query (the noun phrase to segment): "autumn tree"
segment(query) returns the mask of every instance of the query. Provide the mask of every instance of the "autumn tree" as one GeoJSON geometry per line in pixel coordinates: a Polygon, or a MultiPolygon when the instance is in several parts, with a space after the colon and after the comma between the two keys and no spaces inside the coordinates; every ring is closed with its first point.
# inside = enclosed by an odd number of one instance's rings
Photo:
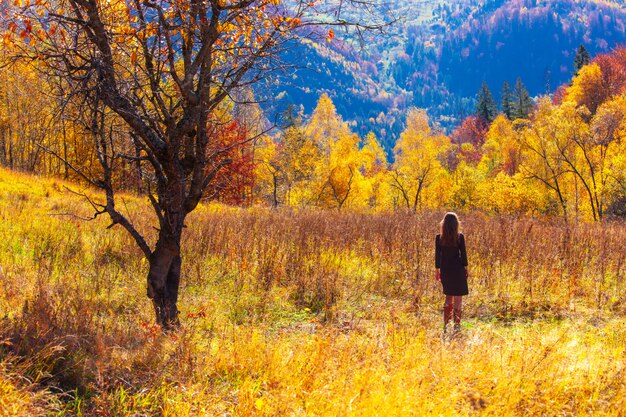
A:
{"type": "Polygon", "coordinates": [[[341,136],[337,141],[333,143],[328,156],[327,175],[323,177],[325,181],[319,196],[319,201],[335,207],[340,210],[344,207],[349,198],[355,195],[355,187],[360,183],[361,175],[359,168],[360,163],[358,150],[359,150],[360,139],[358,135],[352,134],[341,136]]]}
{"type": "MultiPolygon", "coordinates": [[[[54,100],[39,93],[39,88],[47,88],[47,81],[33,70],[27,62],[19,62],[0,71],[0,164],[13,169],[40,173],[52,168],[53,164],[58,161],[46,160],[47,155],[43,152],[40,145],[52,139],[55,127],[52,122],[55,111],[54,100]]],[[[62,168],[58,165],[55,169],[57,174],[62,174],[62,168]]]]}
{"type": "Polygon", "coordinates": [[[431,185],[434,179],[444,170],[441,159],[451,144],[446,136],[432,130],[429,124],[428,116],[424,110],[410,109],[407,118],[407,127],[402,133],[394,149],[395,162],[390,173],[392,185],[398,192],[407,209],[416,212],[421,200],[424,190],[431,185]]]}
{"type": "MultiPolygon", "coordinates": [[[[460,152],[457,155],[467,162],[474,164],[478,163],[482,156],[481,150],[489,125],[486,120],[476,116],[469,116],[454,130],[450,136],[452,143],[459,145],[460,152]]],[[[450,168],[456,168],[456,161],[449,161],[450,168]]]]}
{"type": "Polygon", "coordinates": [[[511,176],[518,172],[521,159],[521,153],[515,131],[511,122],[505,115],[501,114],[492,123],[486,135],[486,140],[483,146],[483,155],[480,163],[485,167],[488,174],[503,172],[508,175],[511,176]]]}
{"type": "Polygon", "coordinates": [[[365,197],[368,206],[373,208],[386,206],[385,202],[388,180],[387,182],[388,166],[387,157],[383,148],[377,139],[374,133],[370,132],[365,139],[364,144],[359,153],[361,162],[360,170],[363,176],[364,188],[366,188],[365,197]]]}
{"type": "Polygon", "coordinates": [[[547,97],[540,100],[531,121],[516,121],[514,125],[519,132],[517,136],[523,153],[520,165],[520,169],[525,178],[539,182],[555,195],[564,218],[568,217],[568,208],[566,178],[568,170],[561,156],[560,150],[564,144],[559,145],[556,140],[563,139],[558,136],[557,129],[558,117],[556,108],[547,97]]]}
{"type": "MultiPolygon", "coordinates": [[[[93,147],[102,168],[96,177],[77,169],[84,180],[103,190],[105,201],[92,200],[97,215],[108,214],[114,225],[120,225],[129,232],[149,263],[147,293],[153,303],[158,323],[167,328],[179,324],[177,303],[181,269],[181,239],[187,215],[194,210],[220,169],[230,162],[221,151],[212,149],[214,123],[223,106],[239,88],[253,84],[283,66],[277,54],[285,44],[305,34],[314,33],[319,21],[348,27],[351,6],[371,10],[370,2],[352,1],[320,5],[316,1],[244,0],[123,1],[119,0],[43,0],[34,2],[3,2],[4,44],[11,48],[11,56],[29,59],[43,72],[60,81],[63,94],[59,99],[80,108],[82,117],[92,122],[93,147]],[[113,180],[121,159],[136,161],[144,172],[145,188],[158,221],[156,237],[144,236],[117,206],[117,187],[113,180]],[[126,128],[126,135],[110,135],[102,123],[112,119],[120,120],[126,128]],[[135,155],[121,154],[116,140],[126,140],[140,151],[135,155]]],[[[387,17],[370,13],[371,19],[381,18],[368,27],[377,26],[387,17]]]]}
{"type": "Polygon", "coordinates": [[[568,170],[581,185],[588,202],[593,220],[602,220],[606,203],[606,196],[605,191],[609,177],[609,173],[606,169],[607,157],[611,148],[616,144],[620,137],[616,135],[622,123],[617,124],[614,120],[619,119],[623,121],[624,111],[624,100],[620,98],[603,106],[601,114],[595,116],[591,125],[585,122],[587,114],[581,111],[571,102],[565,102],[557,110],[556,132],[558,136],[555,142],[561,158],[568,170]]]}
{"type": "Polygon", "coordinates": [[[359,152],[360,138],[352,132],[346,122],[342,120],[329,96],[324,93],[320,98],[316,107],[306,127],[306,136],[320,151],[320,158],[316,161],[315,178],[311,185],[315,195],[315,203],[323,207],[333,207],[341,209],[355,193],[355,189],[362,176],[359,167],[361,163],[359,152]]]}
{"type": "MultiPolygon", "coordinates": [[[[472,202],[476,207],[496,213],[527,213],[537,209],[543,209],[544,204],[541,196],[545,194],[542,189],[528,182],[520,171],[520,164],[522,160],[522,151],[518,138],[518,132],[511,121],[504,114],[500,114],[491,124],[482,148],[482,157],[472,177],[478,179],[472,202]]],[[[459,200],[458,196],[462,194],[461,190],[455,190],[454,197],[459,200]]],[[[466,174],[470,172],[465,167],[466,174]]]]}
{"type": "Polygon", "coordinates": [[[322,149],[311,137],[306,134],[306,130],[299,116],[293,124],[288,127],[283,131],[280,139],[279,148],[278,166],[282,176],[282,185],[285,204],[292,205],[307,204],[315,200],[316,193],[311,186],[315,179],[316,170],[319,165],[322,158],[322,149]]]}
{"type": "Polygon", "coordinates": [[[210,153],[220,153],[224,159],[230,162],[220,169],[207,187],[204,193],[206,199],[219,201],[225,204],[236,205],[245,205],[250,203],[255,171],[254,151],[255,141],[249,141],[249,132],[237,119],[233,120],[226,114],[224,123],[213,123],[211,135],[213,139],[207,148],[210,153]]]}
{"type": "Polygon", "coordinates": [[[577,75],[573,80],[572,84],[566,91],[566,101],[571,101],[575,102],[577,106],[585,106],[590,116],[594,114],[599,106],[607,99],[610,92],[603,88],[602,72],[598,64],[592,63],[581,68],[577,75]]]}
{"type": "Polygon", "coordinates": [[[626,98],[622,94],[601,105],[592,120],[590,125],[595,157],[589,161],[596,164],[594,171],[597,175],[602,193],[602,201],[598,203],[600,216],[611,203],[615,204],[615,212],[619,213],[618,205],[622,204],[622,216],[626,208],[624,204],[626,200],[626,98]]]}
{"type": "Polygon", "coordinates": [[[271,136],[265,135],[257,140],[254,160],[254,174],[255,178],[254,185],[257,190],[254,194],[258,197],[256,201],[269,202],[273,208],[277,208],[280,202],[279,197],[279,190],[284,178],[284,174],[282,170],[280,144],[276,143],[271,136]]]}
{"type": "Polygon", "coordinates": [[[607,98],[626,92],[626,47],[622,46],[617,48],[610,53],[597,55],[592,62],[600,67],[601,74],[601,87],[603,91],[603,96],[607,98]]]}
{"type": "Polygon", "coordinates": [[[459,145],[465,143],[469,143],[478,147],[482,146],[485,140],[485,136],[489,126],[484,119],[481,119],[475,116],[469,116],[452,132],[451,137],[452,142],[459,145]]]}

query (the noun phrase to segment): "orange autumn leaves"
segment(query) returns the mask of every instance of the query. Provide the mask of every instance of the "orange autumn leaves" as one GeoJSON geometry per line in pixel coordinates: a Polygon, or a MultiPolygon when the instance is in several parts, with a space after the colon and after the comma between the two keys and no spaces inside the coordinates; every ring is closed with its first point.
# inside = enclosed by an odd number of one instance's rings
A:
{"type": "MultiPolygon", "coordinates": [[[[175,53],[186,45],[190,48],[192,39],[207,29],[213,13],[210,2],[204,5],[205,9],[192,7],[190,1],[176,0],[162,3],[157,7],[149,7],[144,4],[118,0],[98,1],[102,20],[111,39],[114,52],[127,56],[132,65],[141,64],[138,56],[145,52],[142,45],[152,38],[152,45],[157,46],[152,53],[157,55],[175,53]]],[[[278,42],[283,34],[287,36],[301,25],[305,10],[316,5],[314,1],[295,12],[283,7],[279,0],[256,1],[244,8],[233,8],[228,14],[223,10],[231,10],[232,2],[222,1],[217,35],[212,46],[227,57],[239,49],[264,54],[263,49],[278,42]]],[[[62,44],[73,39],[68,30],[68,24],[79,23],[82,18],[75,16],[73,8],[66,1],[50,2],[43,0],[3,0],[4,8],[2,14],[7,24],[2,35],[4,47],[14,47],[22,53],[29,52],[36,56],[49,51],[53,44],[62,44]],[[41,47],[36,49],[36,43],[46,43],[41,47]]]]}

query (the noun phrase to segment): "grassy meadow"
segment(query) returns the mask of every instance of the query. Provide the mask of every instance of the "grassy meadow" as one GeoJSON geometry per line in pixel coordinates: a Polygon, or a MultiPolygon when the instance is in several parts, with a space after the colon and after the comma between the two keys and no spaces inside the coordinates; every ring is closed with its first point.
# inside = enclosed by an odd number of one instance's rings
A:
{"type": "MultiPolygon", "coordinates": [[[[177,333],[163,333],[154,324],[153,309],[146,295],[147,262],[121,227],[107,228],[107,219],[81,220],[91,214],[88,204],[59,181],[0,171],[0,416],[309,416],[514,415],[525,416],[626,415],[626,222],[564,224],[560,219],[491,217],[476,213],[461,213],[470,264],[470,296],[465,298],[462,336],[450,342],[441,341],[443,294],[434,277],[434,237],[442,212],[416,214],[244,209],[204,205],[189,217],[184,241],[183,276],[179,304],[183,326],[177,333]]],[[[129,195],[122,205],[142,230],[150,234],[152,218],[143,201],[129,195]]]]}

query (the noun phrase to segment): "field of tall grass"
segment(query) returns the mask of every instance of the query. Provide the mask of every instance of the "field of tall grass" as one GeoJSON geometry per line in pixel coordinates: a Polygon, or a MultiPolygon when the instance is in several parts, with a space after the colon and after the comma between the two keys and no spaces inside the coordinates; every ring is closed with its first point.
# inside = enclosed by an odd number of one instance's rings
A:
{"type": "MultiPolygon", "coordinates": [[[[183,326],[178,332],[164,333],[154,325],[153,309],[146,295],[147,262],[122,229],[108,229],[105,217],[85,222],[90,207],[61,181],[0,171],[0,416],[256,416],[559,415],[626,415],[626,222],[564,224],[560,219],[491,217],[476,213],[460,213],[467,242],[470,267],[470,295],[465,298],[462,336],[449,342],[441,339],[443,299],[439,283],[434,280],[434,235],[443,212],[413,214],[377,214],[230,208],[205,204],[189,217],[184,241],[183,278],[179,304],[183,326]]],[[[149,235],[151,215],[137,197],[127,196],[122,205],[149,235]]]]}

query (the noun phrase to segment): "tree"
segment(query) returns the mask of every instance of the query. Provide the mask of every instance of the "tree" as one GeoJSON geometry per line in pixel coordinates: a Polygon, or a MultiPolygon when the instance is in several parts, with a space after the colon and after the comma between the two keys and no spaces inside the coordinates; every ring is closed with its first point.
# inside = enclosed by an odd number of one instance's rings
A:
{"type": "Polygon", "coordinates": [[[501,102],[502,110],[504,114],[509,120],[513,120],[513,98],[511,93],[511,89],[509,83],[505,80],[503,84],[501,96],[501,102]]]}
{"type": "MultiPolygon", "coordinates": [[[[596,165],[595,171],[599,180],[602,193],[603,204],[598,204],[601,214],[605,204],[615,203],[615,207],[621,203],[626,203],[626,99],[623,95],[601,105],[592,120],[590,125],[593,143],[595,144],[595,158],[591,159],[596,165]]],[[[622,206],[621,213],[625,215],[626,206],[622,206]]]]}
{"type": "Polygon", "coordinates": [[[311,184],[314,180],[316,168],[322,157],[322,149],[306,135],[304,126],[302,124],[301,118],[298,117],[292,125],[285,129],[282,133],[279,147],[278,168],[281,173],[284,201],[286,205],[298,205],[304,203],[310,203],[315,199],[311,184]]]}
{"type": "Polygon", "coordinates": [[[255,187],[257,190],[255,194],[260,200],[269,202],[273,208],[277,208],[279,204],[279,188],[283,175],[280,158],[279,145],[270,136],[262,136],[258,142],[255,154],[254,165],[255,187]]]}
{"type": "Polygon", "coordinates": [[[440,159],[447,151],[450,146],[450,140],[445,136],[432,131],[429,125],[428,117],[425,111],[413,108],[409,110],[407,118],[407,127],[402,133],[394,149],[395,160],[391,173],[391,184],[397,191],[409,211],[416,212],[421,200],[423,192],[444,169],[440,159]]]}
{"type": "MultiPolygon", "coordinates": [[[[18,62],[0,72],[0,164],[9,168],[31,172],[44,173],[54,161],[43,160],[46,156],[39,145],[45,142],[51,142],[55,127],[53,123],[54,104],[51,98],[38,93],[38,88],[46,88],[48,83],[26,62],[18,62]]],[[[58,169],[56,173],[60,174],[62,170],[58,169]]]]}
{"type": "Polygon", "coordinates": [[[323,94],[318,101],[317,105],[306,127],[306,137],[320,149],[320,157],[316,162],[314,182],[310,183],[315,196],[315,203],[322,207],[333,207],[341,210],[355,194],[355,191],[362,179],[362,175],[359,169],[362,163],[359,153],[360,138],[350,130],[349,126],[342,119],[328,95],[323,94]]]}
{"type": "MultiPolygon", "coordinates": [[[[91,200],[96,216],[105,214],[128,231],[149,263],[147,295],[152,300],[157,321],[166,329],[179,323],[177,305],[181,268],[181,239],[187,215],[195,209],[219,170],[232,161],[223,155],[225,150],[210,147],[216,126],[220,126],[225,104],[241,88],[253,84],[284,66],[277,57],[282,48],[322,20],[347,27],[346,6],[361,7],[367,11],[372,5],[367,2],[353,1],[319,7],[315,2],[300,0],[282,3],[278,0],[193,0],[171,1],[72,0],[3,3],[4,30],[3,41],[14,57],[29,59],[51,78],[60,80],[59,99],[76,107],[90,129],[92,145],[101,167],[96,176],[76,168],[76,173],[89,183],[103,190],[106,201],[91,200]],[[143,234],[116,206],[118,187],[114,180],[121,160],[136,162],[144,174],[145,189],[158,220],[157,234],[153,239],[143,234]],[[113,135],[107,126],[114,121],[126,127],[126,134],[113,135]],[[132,147],[139,149],[136,155],[129,155],[120,150],[132,147]]],[[[368,26],[357,25],[358,30],[380,25],[375,22],[368,26]]]]}
{"type": "Polygon", "coordinates": [[[619,132],[624,119],[625,109],[624,101],[621,97],[613,101],[606,103],[592,120],[591,126],[586,121],[588,115],[580,111],[573,102],[565,102],[558,108],[556,128],[558,137],[556,142],[561,158],[567,166],[569,171],[581,185],[587,196],[593,220],[599,220],[603,218],[606,201],[605,190],[610,174],[606,168],[607,157],[611,149],[617,144],[621,136],[619,132]]]}
{"type": "Polygon", "coordinates": [[[571,86],[566,89],[566,101],[573,101],[578,106],[585,106],[590,116],[594,114],[599,106],[608,98],[609,91],[603,87],[602,76],[602,72],[600,68],[597,64],[593,63],[583,67],[574,78],[571,86]]]}
{"type": "Polygon", "coordinates": [[[486,82],[484,80],[478,94],[476,109],[476,115],[481,118],[489,122],[493,121],[497,115],[496,103],[490,90],[486,82]]]}
{"type": "Polygon", "coordinates": [[[514,90],[513,95],[514,100],[513,103],[513,119],[523,119],[527,118],[532,110],[533,104],[528,92],[522,81],[520,77],[518,77],[514,90]]]}
{"type": "Polygon", "coordinates": [[[520,165],[520,170],[525,178],[538,181],[555,194],[564,218],[567,219],[568,213],[565,179],[567,168],[560,155],[556,125],[557,121],[556,108],[552,104],[549,98],[543,98],[539,101],[537,110],[533,116],[532,121],[525,120],[513,122],[519,132],[517,136],[523,153],[520,165]]]}
{"type": "Polygon", "coordinates": [[[486,140],[483,146],[483,153],[480,165],[484,167],[487,175],[494,175],[499,172],[503,172],[507,175],[511,176],[518,172],[521,157],[520,154],[519,144],[511,122],[503,115],[499,115],[492,123],[486,135],[486,140]]]}
{"type": "Polygon", "coordinates": [[[360,167],[367,189],[366,202],[369,207],[379,207],[384,205],[386,180],[388,172],[388,167],[387,158],[384,150],[378,141],[374,133],[370,132],[365,138],[365,142],[359,153],[360,153],[361,167],[360,167]]]}
{"type": "MultiPolygon", "coordinates": [[[[460,150],[456,158],[465,161],[471,164],[477,164],[480,160],[482,156],[481,149],[484,142],[486,134],[489,128],[489,124],[485,119],[475,116],[469,116],[463,120],[462,124],[455,129],[451,135],[451,142],[459,146],[460,150]]],[[[448,165],[451,170],[455,169],[458,162],[453,159],[448,165]]]]}
{"type": "Polygon", "coordinates": [[[600,67],[602,81],[601,85],[604,92],[601,94],[606,97],[611,97],[626,92],[626,47],[621,46],[610,53],[597,55],[592,62],[600,67]]]}
{"type": "Polygon", "coordinates": [[[204,192],[205,198],[232,205],[244,205],[250,203],[252,188],[254,184],[255,163],[253,152],[255,141],[247,141],[249,131],[236,119],[217,125],[211,135],[213,139],[207,148],[210,153],[222,153],[224,159],[231,161],[218,171],[213,179],[204,192]]]}
{"type": "Polygon", "coordinates": [[[577,50],[575,57],[574,62],[575,75],[577,75],[580,70],[591,61],[590,55],[582,43],[577,50]]]}

